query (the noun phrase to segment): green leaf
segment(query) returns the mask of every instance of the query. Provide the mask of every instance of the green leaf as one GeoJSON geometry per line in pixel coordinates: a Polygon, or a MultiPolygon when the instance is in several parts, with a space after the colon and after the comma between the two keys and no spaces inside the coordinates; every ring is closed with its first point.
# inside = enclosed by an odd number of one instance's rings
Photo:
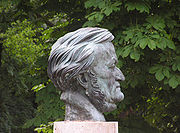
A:
{"type": "Polygon", "coordinates": [[[164,19],[157,15],[154,15],[149,17],[145,20],[148,22],[156,29],[159,30],[163,30],[165,27],[165,23],[164,19]]]}
{"type": "Polygon", "coordinates": [[[106,2],[102,0],[99,1],[95,0],[95,2],[93,2],[93,0],[89,0],[92,1],[94,8],[95,7],[99,7],[100,9],[104,9],[102,8],[107,7],[106,4],[106,2]],[[95,4],[96,2],[96,6],[95,4]]]}
{"type": "Polygon", "coordinates": [[[159,81],[163,80],[164,78],[164,76],[162,72],[162,69],[161,69],[157,71],[155,75],[156,79],[159,81]]]}
{"type": "Polygon", "coordinates": [[[112,8],[106,8],[104,11],[105,15],[108,16],[112,13],[113,9],[112,11],[112,8]]]}
{"type": "Polygon", "coordinates": [[[132,51],[130,55],[131,59],[135,59],[133,60],[138,61],[140,58],[140,53],[139,55],[138,51],[133,51],[133,53],[132,51]]]}
{"type": "Polygon", "coordinates": [[[100,22],[103,18],[104,16],[105,15],[100,12],[92,12],[92,13],[86,16],[86,19],[87,17],[89,21],[95,21],[100,22]]]}
{"type": "Polygon", "coordinates": [[[173,88],[176,88],[178,85],[179,84],[177,80],[176,81],[176,76],[172,76],[169,81],[169,85],[173,88]]]}
{"type": "Polygon", "coordinates": [[[172,67],[172,70],[175,71],[177,70],[177,64],[175,62],[172,67]]]}
{"type": "Polygon", "coordinates": [[[178,71],[180,71],[180,62],[177,66],[178,71]]]}
{"type": "Polygon", "coordinates": [[[157,47],[163,50],[164,50],[165,46],[163,43],[159,42],[158,44],[157,42],[157,47]]]}
{"type": "Polygon", "coordinates": [[[131,2],[128,3],[124,6],[127,7],[127,10],[130,11],[135,9],[135,7],[133,3],[131,2]]]}
{"type": "Polygon", "coordinates": [[[45,87],[45,85],[43,84],[38,85],[34,86],[31,90],[35,91],[36,92],[37,92],[45,87]]]}
{"type": "Polygon", "coordinates": [[[132,38],[133,38],[133,32],[131,31],[126,32],[127,36],[125,37],[125,41],[127,41],[132,38]]]}
{"type": "Polygon", "coordinates": [[[168,43],[166,43],[169,48],[175,50],[176,46],[175,48],[174,42],[168,39],[166,39],[166,42],[168,43]]]}
{"type": "Polygon", "coordinates": [[[144,39],[141,39],[140,43],[139,47],[140,45],[140,48],[144,49],[148,44],[148,39],[146,38],[142,38],[144,39]]]}
{"type": "Polygon", "coordinates": [[[165,37],[161,37],[157,45],[157,47],[163,50],[167,47],[167,42],[165,37]]]}
{"type": "Polygon", "coordinates": [[[88,8],[93,6],[93,5],[92,1],[89,0],[85,2],[85,8],[88,8]]]}
{"type": "Polygon", "coordinates": [[[150,37],[157,39],[161,38],[160,37],[159,34],[152,34],[154,35],[150,35],[150,37]]]}
{"type": "Polygon", "coordinates": [[[123,58],[128,56],[131,51],[132,47],[128,46],[126,48],[125,46],[123,53],[122,51],[122,56],[123,58]]]}
{"type": "Polygon", "coordinates": [[[161,67],[159,66],[154,66],[149,69],[149,73],[153,74],[157,72],[161,67]]]}
{"type": "Polygon", "coordinates": [[[120,7],[118,6],[122,5],[122,2],[120,1],[118,1],[114,3],[111,5],[111,8],[115,11],[119,11],[120,9],[120,7]]]}
{"type": "Polygon", "coordinates": [[[139,3],[135,3],[137,4],[135,5],[137,10],[141,11],[140,12],[140,13],[145,12],[149,13],[149,9],[147,5],[146,7],[147,3],[146,4],[142,2],[139,3]]]}
{"type": "Polygon", "coordinates": [[[148,39],[148,47],[152,50],[156,48],[156,42],[154,40],[148,39]]]}
{"type": "Polygon", "coordinates": [[[104,15],[101,13],[97,13],[95,19],[96,17],[97,22],[101,22],[102,18],[103,20],[104,15]]]}
{"type": "Polygon", "coordinates": [[[139,13],[145,12],[149,13],[149,11],[150,5],[149,7],[148,3],[141,1],[138,1],[134,2],[128,2],[125,4],[125,8],[126,6],[128,11],[135,10],[135,9],[139,11],[141,12],[139,13]]]}
{"type": "Polygon", "coordinates": [[[98,23],[96,21],[92,20],[85,22],[83,26],[84,27],[88,27],[86,26],[92,27],[97,25],[98,23]]]}
{"type": "Polygon", "coordinates": [[[137,47],[140,43],[141,40],[139,40],[141,39],[137,40],[134,46],[135,47],[137,47]]]}
{"type": "Polygon", "coordinates": [[[118,62],[117,67],[120,68],[123,66],[123,61],[119,59],[118,62]]]}
{"type": "Polygon", "coordinates": [[[96,7],[100,6],[98,5],[103,5],[102,1],[103,2],[102,0],[101,2],[94,0],[89,0],[85,2],[85,8],[96,7]]]}
{"type": "Polygon", "coordinates": [[[170,76],[170,74],[168,68],[164,68],[163,71],[164,77],[165,75],[168,79],[170,76]]]}

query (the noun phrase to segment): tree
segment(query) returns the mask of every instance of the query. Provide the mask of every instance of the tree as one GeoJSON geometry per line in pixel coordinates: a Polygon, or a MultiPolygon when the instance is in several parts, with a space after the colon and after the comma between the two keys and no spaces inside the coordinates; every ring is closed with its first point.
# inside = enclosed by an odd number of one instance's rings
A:
{"type": "Polygon", "coordinates": [[[60,93],[56,90],[46,75],[47,61],[51,46],[57,39],[66,33],[77,29],[83,26],[96,26],[109,29],[115,36],[114,42],[119,60],[118,67],[125,73],[126,80],[121,83],[122,90],[125,94],[125,100],[118,104],[118,109],[110,113],[106,113],[106,120],[119,120],[119,130],[124,133],[129,132],[137,133],[150,132],[170,132],[177,133],[180,131],[179,122],[180,121],[179,114],[180,106],[179,102],[180,90],[180,48],[179,44],[180,38],[179,24],[180,4],[177,0],[161,0],[157,1],[153,0],[82,0],[73,0],[69,1],[61,0],[23,0],[9,1],[3,0],[0,4],[0,28],[1,32],[0,37],[0,54],[1,61],[0,66],[1,76],[0,86],[1,90],[0,101],[1,113],[3,117],[0,118],[0,125],[4,131],[18,132],[22,132],[26,130],[31,130],[34,126],[38,127],[36,131],[50,132],[52,125],[51,121],[59,120],[63,120],[64,114],[64,105],[59,99],[60,93]],[[34,96],[33,90],[36,94],[34,96]]]}
{"type": "MultiPolygon", "coordinates": [[[[119,57],[119,67],[122,69],[126,76],[126,82],[122,84],[123,88],[129,88],[125,92],[125,100],[120,105],[119,111],[126,112],[126,116],[141,116],[153,126],[157,128],[162,132],[178,132],[179,128],[178,124],[179,118],[178,111],[180,106],[178,105],[179,97],[180,74],[179,76],[180,57],[179,37],[178,25],[177,21],[179,17],[178,1],[125,1],[94,1],[90,0],[84,3],[87,9],[91,9],[90,13],[86,16],[88,20],[84,25],[93,26],[98,25],[112,30],[115,35],[116,39],[114,42],[117,48],[117,53],[119,57]]],[[[137,127],[145,129],[144,125],[139,122],[137,127]]],[[[115,118],[117,118],[119,114],[118,109],[115,118]]],[[[121,124],[124,124],[123,119],[121,124]]],[[[129,123],[124,125],[129,126],[129,123]]],[[[130,128],[126,130],[131,130],[130,128]]]]}

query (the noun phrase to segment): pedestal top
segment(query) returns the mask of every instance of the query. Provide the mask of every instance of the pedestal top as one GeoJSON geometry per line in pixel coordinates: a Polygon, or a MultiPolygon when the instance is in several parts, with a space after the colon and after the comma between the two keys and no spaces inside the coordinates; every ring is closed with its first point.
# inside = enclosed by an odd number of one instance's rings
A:
{"type": "Polygon", "coordinates": [[[118,133],[118,122],[101,122],[85,121],[61,121],[59,122],[54,122],[54,133],[118,133]]]}

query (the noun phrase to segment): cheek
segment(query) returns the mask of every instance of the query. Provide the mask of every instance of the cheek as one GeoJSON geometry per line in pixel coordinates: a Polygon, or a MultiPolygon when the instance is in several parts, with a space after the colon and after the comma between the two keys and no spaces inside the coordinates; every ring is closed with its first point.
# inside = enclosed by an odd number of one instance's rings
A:
{"type": "Polygon", "coordinates": [[[108,81],[108,86],[110,89],[110,90],[114,88],[115,83],[115,79],[111,76],[108,81]]]}
{"type": "Polygon", "coordinates": [[[108,78],[108,86],[111,87],[115,84],[115,77],[112,70],[111,72],[110,70],[108,78]]]}
{"type": "Polygon", "coordinates": [[[99,67],[95,67],[94,70],[95,74],[100,78],[105,79],[109,79],[111,76],[111,72],[106,66],[103,66],[99,67]]]}
{"type": "Polygon", "coordinates": [[[113,89],[115,84],[115,79],[113,75],[112,71],[108,70],[110,69],[100,68],[102,69],[98,72],[100,73],[96,73],[98,78],[98,80],[101,85],[102,86],[109,90],[113,89]]]}

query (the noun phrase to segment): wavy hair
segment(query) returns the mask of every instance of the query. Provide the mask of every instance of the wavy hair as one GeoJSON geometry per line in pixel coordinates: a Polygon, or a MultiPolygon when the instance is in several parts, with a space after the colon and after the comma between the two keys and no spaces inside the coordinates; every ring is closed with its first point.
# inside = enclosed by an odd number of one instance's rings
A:
{"type": "Polygon", "coordinates": [[[94,58],[93,51],[94,53],[93,45],[100,43],[108,42],[114,40],[114,36],[106,29],[98,28],[87,27],[89,28],[82,28],[77,30],[73,32],[71,32],[58,39],[52,47],[48,61],[48,75],[54,84],[56,88],[58,88],[62,91],[64,91],[70,87],[73,79],[80,74],[88,70],[88,69],[93,62],[94,58]]]}

